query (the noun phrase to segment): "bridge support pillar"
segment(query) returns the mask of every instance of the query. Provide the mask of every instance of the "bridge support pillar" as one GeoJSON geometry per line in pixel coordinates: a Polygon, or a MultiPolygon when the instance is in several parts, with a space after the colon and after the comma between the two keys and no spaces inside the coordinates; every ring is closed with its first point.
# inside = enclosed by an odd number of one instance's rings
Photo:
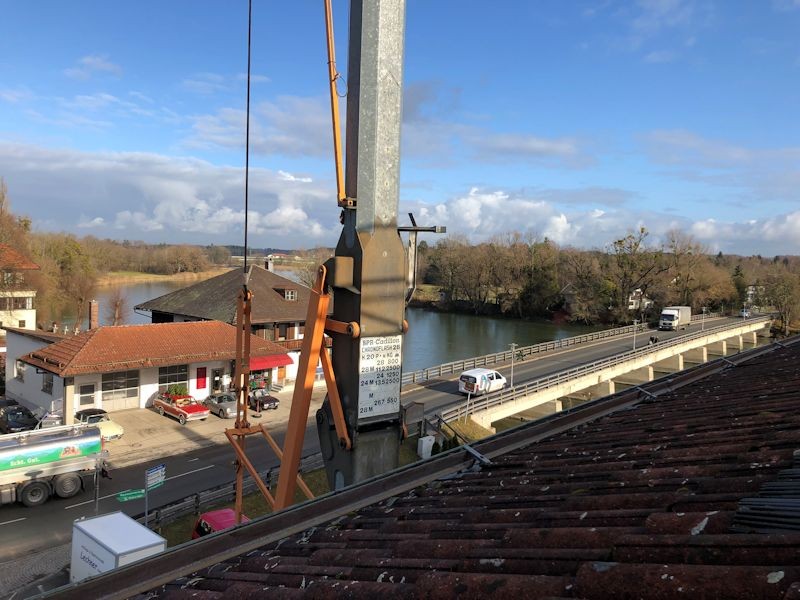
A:
{"type": "Polygon", "coordinates": [[[654,377],[654,369],[652,365],[650,365],[629,372],[619,376],[614,379],[616,391],[620,391],[625,388],[634,386],[653,381],[654,377]]]}
{"type": "Polygon", "coordinates": [[[729,348],[734,348],[738,351],[740,351],[744,348],[744,344],[743,339],[741,335],[736,335],[726,340],[729,348]]]}
{"type": "Polygon", "coordinates": [[[708,354],[718,356],[727,356],[727,343],[725,339],[721,341],[712,343],[707,346],[708,354]]]}
{"type": "Polygon", "coordinates": [[[609,395],[614,394],[616,389],[615,382],[612,380],[608,380],[606,381],[600,382],[591,388],[590,389],[592,399],[603,397],[609,395]]]}
{"type": "Polygon", "coordinates": [[[660,372],[666,372],[668,373],[680,371],[684,369],[684,354],[675,354],[675,355],[662,360],[655,364],[655,369],[660,372]]]}
{"type": "Polygon", "coordinates": [[[563,409],[563,403],[561,399],[559,398],[554,401],[555,408],[555,412],[561,412],[563,409]]]}
{"type": "Polygon", "coordinates": [[[758,345],[758,332],[753,331],[742,336],[746,344],[750,345],[754,347],[758,345]]]}
{"type": "Polygon", "coordinates": [[[706,346],[701,347],[689,350],[684,353],[684,362],[687,362],[695,364],[702,364],[708,362],[708,350],[706,346]]]}

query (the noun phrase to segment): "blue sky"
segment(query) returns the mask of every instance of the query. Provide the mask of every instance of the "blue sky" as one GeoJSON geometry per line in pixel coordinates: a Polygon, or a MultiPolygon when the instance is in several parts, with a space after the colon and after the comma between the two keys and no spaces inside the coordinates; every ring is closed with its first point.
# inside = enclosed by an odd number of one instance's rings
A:
{"type": "MultiPolygon", "coordinates": [[[[400,206],[401,221],[412,210],[420,224],[439,224],[476,242],[511,232],[583,248],[602,248],[629,231],[645,225],[657,244],[670,229],[681,229],[714,252],[773,255],[800,252],[800,0],[481,1],[407,0],[400,206]]],[[[247,1],[141,1],[133,3],[39,1],[2,3],[4,23],[0,44],[0,175],[7,184],[13,211],[31,216],[36,230],[165,243],[229,244],[242,242],[247,1]]],[[[250,245],[293,249],[335,244],[340,232],[331,148],[322,1],[275,2],[254,0],[250,223],[250,245]]],[[[339,70],[346,79],[348,2],[333,2],[339,70]]]]}

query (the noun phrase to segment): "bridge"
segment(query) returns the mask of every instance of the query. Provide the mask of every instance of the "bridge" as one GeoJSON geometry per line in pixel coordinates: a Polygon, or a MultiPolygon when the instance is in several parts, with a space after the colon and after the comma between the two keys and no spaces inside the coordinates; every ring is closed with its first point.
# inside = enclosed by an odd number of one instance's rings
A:
{"type": "Polygon", "coordinates": [[[556,401],[558,411],[560,399],[581,391],[594,389],[598,396],[614,394],[618,386],[629,386],[653,380],[656,376],[681,370],[689,363],[705,363],[712,357],[724,357],[732,350],[738,351],[757,345],[757,336],[769,326],[771,319],[766,316],[709,327],[653,344],[583,364],[542,377],[526,381],[522,384],[480,397],[463,400],[441,409],[440,415],[443,420],[450,421],[468,416],[484,427],[491,428],[493,422],[546,403],[556,401]]]}

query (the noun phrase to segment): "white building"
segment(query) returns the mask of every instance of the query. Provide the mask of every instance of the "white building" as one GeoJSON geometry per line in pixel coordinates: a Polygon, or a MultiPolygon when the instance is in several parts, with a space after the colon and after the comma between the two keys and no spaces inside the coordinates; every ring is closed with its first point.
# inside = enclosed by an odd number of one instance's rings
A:
{"type": "MultiPolygon", "coordinates": [[[[75,411],[86,408],[101,408],[110,412],[128,408],[145,408],[171,384],[184,384],[190,394],[201,400],[222,389],[227,376],[232,374],[235,355],[235,327],[218,321],[197,321],[193,322],[98,327],[70,336],[18,329],[9,330],[6,363],[6,395],[36,411],[60,415],[66,425],[71,423],[75,411]]],[[[284,348],[252,335],[251,344],[251,370],[263,373],[292,363],[284,348]]]]}

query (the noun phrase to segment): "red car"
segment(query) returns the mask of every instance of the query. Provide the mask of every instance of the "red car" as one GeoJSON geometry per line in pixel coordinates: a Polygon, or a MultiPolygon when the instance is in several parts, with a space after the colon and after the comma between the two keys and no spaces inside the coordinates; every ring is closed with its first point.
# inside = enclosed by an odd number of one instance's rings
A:
{"type": "Polygon", "coordinates": [[[154,407],[160,415],[168,414],[178,419],[181,425],[185,425],[187,421],[204,420],[209,416],[209,410],[204,404],[200,403],[189,395],[174,395],[165,393],[159,395],[154,402],[154,407]]]}
{"type": "MultiPolygon", "coordinates": [[[[192,531],[192,539],[196,539],[203,536],[232,527],[236,525],[235,511],[229,508],[219,509],[220,510],[209,511],[200,515],[192,531]]],[[[242,514],[241,522],[244,523],[251,521],[246,515],[242,514]]]]}

